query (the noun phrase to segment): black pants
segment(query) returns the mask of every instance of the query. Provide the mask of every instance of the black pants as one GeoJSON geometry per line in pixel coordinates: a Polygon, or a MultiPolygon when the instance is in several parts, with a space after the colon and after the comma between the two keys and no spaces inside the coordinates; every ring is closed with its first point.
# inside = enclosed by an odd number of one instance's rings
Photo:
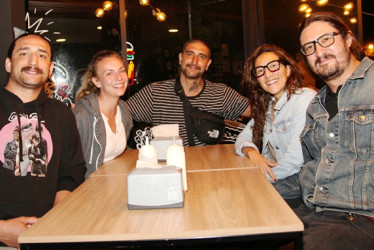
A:
{"type": "Polygon", "coordinates": [[[354,215],[351,217],[346,213],[342,212],[328,211],[316,212],[315,209],[309,209],[302,204],[293,210],[297,214],[304,224],[305,229],[303,237],[303,245],[304,249],[350,249],[348,250],[356,249],[363,250],[367,249],[374,250],[374,221],[364,216],[358,215],[354,215]]]}

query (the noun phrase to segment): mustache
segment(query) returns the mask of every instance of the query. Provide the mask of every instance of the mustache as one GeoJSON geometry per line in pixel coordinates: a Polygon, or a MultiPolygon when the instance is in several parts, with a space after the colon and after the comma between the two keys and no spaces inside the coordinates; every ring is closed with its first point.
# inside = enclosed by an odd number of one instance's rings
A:
{"type": "Polygon", "coordinates": [[[43,74],[44,72],[43,70],[37,67],[31,66],[28,66],[21,68],[21,72],[33,70],[40,74],[43,74]]]}
{"type": "Polygon", "coordinates": [[[192,63],[193,64],[186,64],[186,66],[193,66],[199,69],[200,71],[201,67],[192,63]]]}
{"type": "Polygon", "coordinates": [[[320,64],[322,59],[324,60],[327,59],[336,59],[336,57],[334,55],[330,54],[326,54],[321,57],[317,58],[317,60],[315,62],[315,66],[317,66],[317,64],[320,64]]]}

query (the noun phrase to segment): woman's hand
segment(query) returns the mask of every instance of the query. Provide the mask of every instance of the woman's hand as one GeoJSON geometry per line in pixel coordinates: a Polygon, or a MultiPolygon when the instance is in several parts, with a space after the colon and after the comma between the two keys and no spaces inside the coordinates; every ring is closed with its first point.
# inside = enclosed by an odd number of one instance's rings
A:
{"type": "Polygon", "coordinates": [[[255,165],[255,166],[259,168],[264,175],[266,176],[266,173],[270,174],[269,175],[274,181],[275,182],[277,181],[275,176],[271,169],[272,168],[276,166],[277,164],[276,162],[272,162],[259,153],[255,148],[249,147],[243,147],[242,149],[242,153],[248,157],[255,165]]]}

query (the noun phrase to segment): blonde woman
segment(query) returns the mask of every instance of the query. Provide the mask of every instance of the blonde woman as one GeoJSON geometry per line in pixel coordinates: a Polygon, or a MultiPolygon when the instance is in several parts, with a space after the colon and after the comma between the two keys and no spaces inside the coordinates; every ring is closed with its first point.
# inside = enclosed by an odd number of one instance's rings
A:
{"type": "Polygon", "coordinates": [[[121,154],[126,149],[128,136],[132,127],[132,118],[127,104],[119,98],[125,93],[128,83],[128,79],[124,64],[121,58],[117,52],[109,50],[104,50],[95,54],[86,72],[82,78],[82,85],[77,94],[76,100],[77,100],[76,106],[73,110],[76,117],[78,129],[80,133],[87,169],[86,178],[105,162],[110,160],[121,154]]]}

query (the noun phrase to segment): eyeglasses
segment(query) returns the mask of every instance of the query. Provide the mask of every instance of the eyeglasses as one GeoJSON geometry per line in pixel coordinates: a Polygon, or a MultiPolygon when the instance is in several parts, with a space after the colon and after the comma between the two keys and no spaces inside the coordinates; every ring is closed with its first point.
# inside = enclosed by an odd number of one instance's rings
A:
{"type": "Polygon", "coordinates": [[[252,68],[252,73],[257,79],[265,74],[265,68],[266,68],[271,72],[279,71],[280,67],[281,60],[275,60],[270,62],[267,65],[263,66],[259,66],[253,69],[252,68]]]}
{"type": "Polygon", "coordinates": [[[301,46],[301,52],[306,56],[308,56],[314,54],[316,50],[316,43],[318,43],[321,47],[325,48],[331,46],[335,41],[334,35],[335,36],[341,34],[340,32],[331,32],[321,36],[315,40],[307,43],[301,46]]]}

